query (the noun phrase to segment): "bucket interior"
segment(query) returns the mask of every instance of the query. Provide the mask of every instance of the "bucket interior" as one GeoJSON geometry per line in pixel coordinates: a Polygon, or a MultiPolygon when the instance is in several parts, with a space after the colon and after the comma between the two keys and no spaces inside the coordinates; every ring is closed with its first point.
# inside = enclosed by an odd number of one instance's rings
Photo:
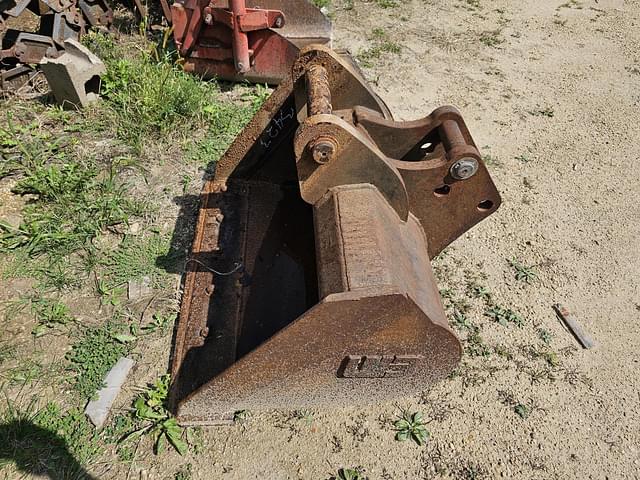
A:
{"type": "MultiPolygon", "coordinates": [[[[213,196],[206,206],[222,213],[223,218],[219,226],[217,246],[214,252],[191,253],[199,261],[190,263],[192,269],[198,269],[198,279],[206,278],[206,284],[198,280],[191,292],[186,288],[185,296],[191,295],[189,312],[188,319],[181,318],[177,335],[184,329],[185,344],[182,350],[183,359],[176,380],[178,401],[220,373],[289,324],[318,302],[318,287],[312,206],[301,200],[293,150],[293,130],[266,154],[248,153],[227,181],[227,191],[213,196]],[[211,295],[200,294],[209,286],[211,295]]],[[[205,228],[204,237],[215,234],[206,222],[198,228],[205,228]]]]}

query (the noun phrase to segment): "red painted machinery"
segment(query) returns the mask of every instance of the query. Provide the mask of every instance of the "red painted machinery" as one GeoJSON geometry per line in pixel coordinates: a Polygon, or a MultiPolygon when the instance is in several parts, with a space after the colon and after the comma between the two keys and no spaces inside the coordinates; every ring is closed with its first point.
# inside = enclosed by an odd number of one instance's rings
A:
{"type": "Polygon", "coordinates": [[[319,9],[306,0],[177,0],[171,7],[171,20],[174,30],[174,39],[180,53],[185,59],[184,70],[208,77],[215,77],[227,80],[259,82],[277,84],[288,75],[300,49],[310,44],[331,44],[331,24],[319,9]]]}

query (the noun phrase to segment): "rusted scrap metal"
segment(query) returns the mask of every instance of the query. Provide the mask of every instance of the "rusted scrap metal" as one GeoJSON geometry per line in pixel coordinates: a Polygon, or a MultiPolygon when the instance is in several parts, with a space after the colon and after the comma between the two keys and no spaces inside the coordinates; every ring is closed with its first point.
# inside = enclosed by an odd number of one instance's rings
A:
{"type": "Polygon", "coordinates": [[[595,343],[590,336],[590,335],[585,332],[578,322],[574,315],[564,306],[560,304],[554,304],[553,308],[559,318],[564,324],[581,345],[583,348],[588,349],[595,347],[595,343]]]}
{"type": "Polygon", "coordinates": [[[15,90],[30,80],[33,72],[31,66],[41,64],[44,58],[57,59],[64,51],[64,42],[68,40],[79,40],[89,27],[107,28],[112,24],[113,12],[104,0],[42,0],[37,2],[26,0],[0,0],[0,79],[1,77],[0,90],[15,90]],[[38,31],[28,32],[13,29],[8,26],[11,20],[26,16],[30,12],[39,17],[38,31]]]}
{"type": "Polygon", "coordinates": [[[454,107],[442,107],[420,120],[397,123],[351,62],[325,47],[314,46],[303,49],[289,76],[279,86],[217,164],[215,176],[204,185],[192,251],[188,259],[184,293],[173,354],[171,399],[181,424],[213,424],[227,421],[234,410],[268,408],[304,408],[322,405],[364,404],[416,392],[449,374],[461,358],[461,346],[448,325],[429,260],[462,233],[498,209],[500,198],[460,113],[454,107]]]}
{"type": "Polygon", "coordinates": [[[184,69],[206,77],[216,77],[228,80],[262,82],[276,84],[289,74],[291,65],[297,57],[300,48],[310,44],[329,44],[331,39],[331,23],[316,7],[306,0],[213,0],[204,3],[199,0],[176,0],[171,7],[171,18],[176,46],[185,60],[184,69]]]}
{"type": "MultiPolygon", "coordinates": [[[[167,22],[172,25],[175,44],[184,59],[183,66],[185,70],[208,78],[215,77],[227,80],[260,82],[276,84],[286,77],[301,47],[311,44],[331,44],[331,24],[321,11],[307,0],[177,0],[170,6],[168,0],[161,0],[160,5],[167,22]]],[[[113,20],[113,13],[104,0],[0,0],[0,72],[9,72],[14,88],[20,73],[23,83],[29,78],[20,67],[40,64],[43,57],[55,58],[62,54],[65,40],[78,40],[90,27],[108,29],[113,20]],[[24,32],[7,28],[5,24],[8,19],[19,17],[29,10],[39,16],[40,22],[36,32],[24,32]]],[[[148,10],[141,0],[133,0],[138,14],[144,18],[148,10]]]]}

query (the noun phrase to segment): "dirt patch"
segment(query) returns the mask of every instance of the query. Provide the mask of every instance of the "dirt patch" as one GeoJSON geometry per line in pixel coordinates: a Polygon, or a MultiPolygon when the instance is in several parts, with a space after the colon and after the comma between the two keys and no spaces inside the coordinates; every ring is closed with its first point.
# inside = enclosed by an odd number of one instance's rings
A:
{"type": "Polygon", "coordinates": [[[308,424],[294,415],[258,414],[240,427],[206,431],[207,455],[193,460],[197,476],[231,478],[327,478],[343,466],[361,466],[369,478],[635,478],[640,470],[637,354],[640,257],[635,248],[640,230],[640,211],[636,207],[640,174],[630,167],[636,158],[629,147],[640,135],[639,61],[638,3],[617,1],[548,3],[452,1],[454,2],[408,2],[384,9],[373,3],[336,4],[335,46],[348,48],[356,55],[371,48],[373,30],[401,49],[389,48],[366,58],[374,64],[365,72],[398,120],[418,118],[444,103],[459,106],[504,198],[502,209],[454,243],[435,263],[442,289],[452,289],[461,298],[472,281],[490,290],[494,302],[521,314],[525,325],[504,327],[485,315],[487,307],[476,298],[465,315],[480,326],[483,343],[492,351],[488,357],[466,355],[456,376],[419,397],[375,407],[314,411],[308,424]],[[393,441],[392,421],[400,406],[426,413],[431,439],[425,448],[393,441]],[[581,351],[569,333],[558,322],[550,306],[559,300],[569,306],[598,343],[596,350],[581,351]],[[511,259],[536,268],[537,277],[530,284],[516,279],[511,259]],[[542,355],[546,348],[556,353],[552,357],[542,355]]]}
{"type": "MultiPolygon", "coordinates": [[[[502,195],[503,203],[498,212],[461,237],[433,262],[449,318],[466,348],[462,363],[449,379],[414,397],[377,405],[302,411],[245,412],[233,426],[203,429],[192,452],[183,457],[172,451],[155,457],[147,440],[130,459],[119,461],[112,447],[92,469],[99,478],[137,478],[144,469],[150,478],[329,479],[341,468],[358,468],[368,479],[593,478],[637,478],[640,473],[640,417],[637,343],[640,336],[640,289],[638,285],[640,220],[637,161],[633,147],[640,135],[640,3],[607,0],[534,3],[478,0],[430,1],[356,1],[334,3],[335,47],[350,49],[363,65],[367,77],[399,121],[423,117],[443,103],[459,107],[502,195]],[[425,446],[395,441],[394,420],[404,410],[422,412],[430,435],[425,446]],[[594,350],[583,351],[556,318],[551,306],[558,301],[569,307],[598,344],[594,350]]],[[[172,238],[171,244],[182,253],[188,247],[204,165],[186,162],[190,142],[149,146],[138,159],[140,168],[129,171],[130,191],[153,200],[154,207],[136,221],[172,238]]],[[[137,363],[113,414],[127,412],[134,395],[168,369],[171,334],[142,341],[134,353],[137,363]]],[[[42,357],[42,364],[53,363],[48,354],[62,358],[69,342],[62,338],[31,341],[32,318],[26,314],[9,319],[2,337],[42,357]]],[[[128,315],[142,326],[153,311],[177,309],[179,267],[149,301],[128,305],[128,315]]],[[[67,292],[63,298],[85,324],[108,315],[111,307],[96,305],[94,291],[67,292]]],[[[0,182],[0,219],[17,223],[22,205],[10,193],[9,183],[0,182]]],[[[103,139],[85,144],[101,162],[127,153],[116,142],[103,139]]],[[[13,298],[30,288],[28,280],[2,278],[1,301],[13,298]]],[[[9,358],[3,372],[14,372],[20,361],[9,358]]]]}

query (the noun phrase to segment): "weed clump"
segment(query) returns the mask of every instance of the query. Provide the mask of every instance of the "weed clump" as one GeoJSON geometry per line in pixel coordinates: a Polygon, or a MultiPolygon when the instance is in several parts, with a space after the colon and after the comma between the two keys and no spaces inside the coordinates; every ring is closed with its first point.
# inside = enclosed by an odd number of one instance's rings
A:
{"type": "Polygon", "coordinates": [[[72,349],[66,357],[70,364],[70,369],[75,375],[73,383],[75,390],[84,398],[91,398],[104,384],[104,378],[107,372],[113,367],[120,357],[125,356],[130,350],[130,342],[132,338],[122,333],[121,329],[112,324],[108,324],[102,327],[87,329],[80,340],[73,344],[72,349]]]}
{"type": "Polygon", "coordinates": [[[163,375],[150,387],[137,397],[133,405],[133,420],[137,427],[124,437],[123,441],[138,438],[144,435],[150,435],[154,443],[154,451],[157,455],[162,452],[168,443],[181,455],[186,454],[190,444],[182,437],[188,430],[182,428],[178,425],[176,420],[170,413],[167,407],[167,402],[170,379],[170,375],[163,375]]]}
{"type": "Polygon", "coordinates": [[[147,139],[156,139],[165,135],[192,136],[198,128],[208,130],[205,138],[189,148],[191,157],[210,156],[206,161],[216,160],[226,149],[236,135],[250,119],[268,95],[268,90],[258,86],[247,105],[222,99],[219,84],[214,81],[205,81],[197,76],[183,71],[182,67],[176,62],[175,53],[152,43],[145,44],[142,52],[130,52],[105,35],[94,33],[84,37],[85,44],[102,58],[108,70],[102,78],[101,93],[106,100],[98,107],[104,129],[114,128],[118,137],[140,153],[147,139]]]}
{"type": "Polygon", "coordinates": [[[397,441],[405,441],[410,439],[421,446],[425,443],[429,436],[429,433],[426,429],[421,412],[416,412],[412,414],[405,409],[398,420],[394,424],[396,431],[395,437],[397,441]]]}

